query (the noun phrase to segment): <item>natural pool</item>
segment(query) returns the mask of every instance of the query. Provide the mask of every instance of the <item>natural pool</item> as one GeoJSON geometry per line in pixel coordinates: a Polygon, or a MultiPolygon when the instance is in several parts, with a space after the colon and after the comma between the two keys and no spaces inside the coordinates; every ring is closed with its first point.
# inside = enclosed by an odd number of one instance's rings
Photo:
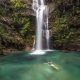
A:
{"type": "Polygon", "coordinates": [[[17,53],[12,55],[1,57],[0,58],[0,80],[80,80],[80,52],[69,52],[59,51],[55,51],[53,52],[49,52],[44,55],[39,55],[41,56],[37,55],[35,56],[28,54],[31,52],[15,52],[17,53]],[[53,64],[59,69],[55,69],[57,68],[51,66],[49,63],[50,61],[52,65],[53,64]]]}

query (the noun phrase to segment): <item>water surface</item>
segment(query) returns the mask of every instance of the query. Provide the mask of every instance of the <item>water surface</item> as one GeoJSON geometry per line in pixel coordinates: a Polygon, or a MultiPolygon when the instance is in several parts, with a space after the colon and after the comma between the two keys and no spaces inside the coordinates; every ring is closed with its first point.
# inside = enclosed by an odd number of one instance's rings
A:
{"type": "Polygon", "coordinates": [[[48,52],[47,54],[39,56],[37,55],[38,56],[34,56],[30,55],[30,52],[16,52],[15,54],[7,56],[1,57],[0,58],[0,80],[80,80],[80,52],[67,52],[59,51],[55,51],[53,52],[48,52]],[[59,69],[54,68],[56,67],[54,67],[50,65],[54,65],[59,69]],[[50,63],[52,64],[49,64],[50,63]]]}

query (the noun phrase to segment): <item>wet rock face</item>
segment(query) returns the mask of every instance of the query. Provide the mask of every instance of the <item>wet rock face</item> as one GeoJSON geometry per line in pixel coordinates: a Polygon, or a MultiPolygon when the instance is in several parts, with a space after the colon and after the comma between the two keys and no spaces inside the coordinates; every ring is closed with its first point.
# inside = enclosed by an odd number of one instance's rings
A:
{"type": "Polygon", "coordinates": [[[54,1],[55,0],[46,0],[46,2],[50,3],[54,1]]]}

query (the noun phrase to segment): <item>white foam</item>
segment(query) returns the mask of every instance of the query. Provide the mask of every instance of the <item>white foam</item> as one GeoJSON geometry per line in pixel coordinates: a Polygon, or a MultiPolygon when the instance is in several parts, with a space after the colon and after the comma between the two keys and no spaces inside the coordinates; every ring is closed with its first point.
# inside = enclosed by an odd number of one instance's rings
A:
{"type": "Polygon", "coordinates": [[[49,52],[56,51],[51,49],[47,49],[43,51],[48,52],[49,52]]]}
{"type": "Polygon", "coordinates": [[[36,50],[32,52],[31,55],[43,55],[47,53],[43,50],[36,50]]]}
{"type": "Polygon", "coordinates": [[[47,53],[45,52],[52,52],[56,50],[46,49],[48,50],[34,50],[29,54],[34,55],[43,55],[47,53]]]}

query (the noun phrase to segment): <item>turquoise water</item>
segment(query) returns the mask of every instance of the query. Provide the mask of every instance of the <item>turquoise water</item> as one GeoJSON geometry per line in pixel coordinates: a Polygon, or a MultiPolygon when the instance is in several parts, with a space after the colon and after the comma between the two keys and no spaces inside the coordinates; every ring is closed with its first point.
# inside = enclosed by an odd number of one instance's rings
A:
{"type": "Polygon", "coordinates": [[[55,52],[50,52],[42,56],[33,56],[29,54],[31,52],[15,52],[17,53],[12,55],[1,57],[0,58],[0,80],[80,80],[80,52],[69,52],[57,51],[53,51],[55,52]]]}

